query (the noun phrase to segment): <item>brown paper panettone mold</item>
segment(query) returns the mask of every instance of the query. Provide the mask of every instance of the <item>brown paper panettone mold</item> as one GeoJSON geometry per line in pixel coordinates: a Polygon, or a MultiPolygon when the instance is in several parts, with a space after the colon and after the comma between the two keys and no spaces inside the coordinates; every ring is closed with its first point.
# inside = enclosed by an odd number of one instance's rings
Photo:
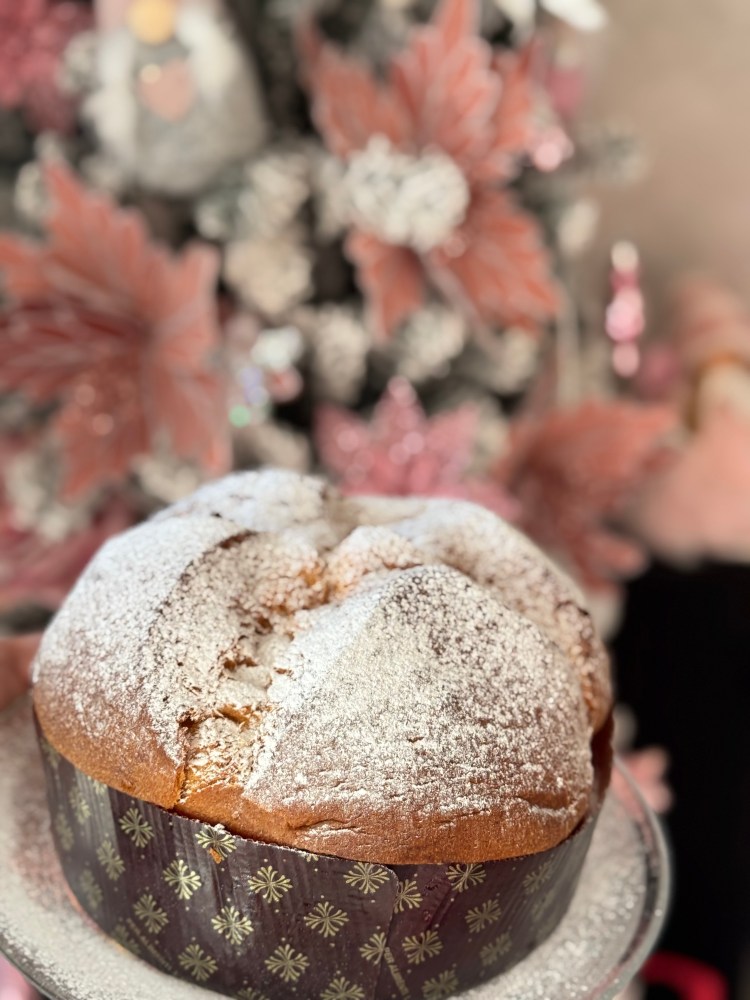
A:
{"type": "Polygon", "coordinates": [[[319,480],[284,473],[243,473],[216,483],[103,546],[63,606],[43,640],[35,667],[34,706],[45,743],[63,867],[79,900],[107,931],[164,968],[251,1000],[297,995],[327,1000],[446,995],[517,960],[557,923],[570,899],[584,856],[607,764],[600,759],[612,706],[608,662],[577,591],[526,539],[489,512],[469,504],[441,500],[345,499],[319,480]]]}
{"type": "Polygon", "coordinates": [[[224,827],[198,823],[104,786],[83,774],[54,750],[40,734],[55,843],[67,881],[84,911],[114,940],[164,972],[241,1000],[440,1000],[501,974],[526,956],[553,931],[569,907],[589,845],[610,764],[607,730],[597,742],[597,780],[588,817],[564,843],[535,855],[496,862],[390,866],[322,856],[232,836],[224,827]]]}

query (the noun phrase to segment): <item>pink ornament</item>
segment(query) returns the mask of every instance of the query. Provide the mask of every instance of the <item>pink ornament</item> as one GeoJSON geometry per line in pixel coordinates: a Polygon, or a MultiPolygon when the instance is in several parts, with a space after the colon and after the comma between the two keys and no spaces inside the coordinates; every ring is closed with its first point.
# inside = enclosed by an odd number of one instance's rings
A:
{"type": "Polygon", "coordinates": [[[612,354],[612,367],[619,377],[627,379],[636,376],[641,364],[640,341],[645,329],[645,303],[640,284],[640,262],[637,249],[630,243],[622,242],[613,247],[610,277],[612,297],[606,312],[605,326],[607,334],[613,343],[612,354]]]}

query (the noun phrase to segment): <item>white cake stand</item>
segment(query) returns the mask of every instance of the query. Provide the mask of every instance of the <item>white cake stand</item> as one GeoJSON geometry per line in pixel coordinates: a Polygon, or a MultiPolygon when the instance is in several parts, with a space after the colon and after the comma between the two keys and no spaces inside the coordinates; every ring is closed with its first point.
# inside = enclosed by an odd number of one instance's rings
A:
{"type": "MultiPolygon", "coordinates": [[[[117,946],[80,912],[68,891],[52,843],[42,770],[28,699],[23,699],[0,716],[0,908],[0,951],[50,1000],[208,1000],[217,994],[169,977],[117,946]]],[[[653,946],[664,921],[668,895],[669,866],[663,838],[655,818],[624,771],[618,770],[597,827],[577,893],[566,917],[550,939],[510,972],[462,995],[467,1000],[605,1000],[614,996],[633,978],[653,946]]]]}

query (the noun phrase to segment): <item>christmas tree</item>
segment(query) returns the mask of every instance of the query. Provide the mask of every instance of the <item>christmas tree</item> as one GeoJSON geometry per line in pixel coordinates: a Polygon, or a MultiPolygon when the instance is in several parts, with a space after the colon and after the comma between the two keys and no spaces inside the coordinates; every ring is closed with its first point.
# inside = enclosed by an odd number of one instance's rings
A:
{"type": "MultiPolygon", "coordinates": [[[[632,174],[637,159],[626,137],[579,120],[583,70],[576,46],[579,32],[600,28],[605,14],[593,0],[258,0],[98,0],[94,7],[72,0],[7,0],[0,5],[2,198],[0,350],[0,619],[10,631],[52,612],[96,548],[109,536],[220,473],[268,464],[327,474],[345,491],[463,497],[487,505],[533,537],[612,615],[621,581],[643,568],[650,548],[699,553],[716,546],[716,518],[701,532],[694,512],[671,519],[681,483],[704,475],[697,444],[714,456],[698,426],[695,388],[719,356],[740,381],[750,341],[742,308],[725,300],[709,337],[699,316],[722,291],[694,282],[677,311],[680,338],[644,351],[645,310],[636,248],[620,243],[603,262],[600,301],[582,302],[575,265],[597,222],[589,182],[632,174]]],[[[723,461],[740,480],[721,429],[723,461]]]]}

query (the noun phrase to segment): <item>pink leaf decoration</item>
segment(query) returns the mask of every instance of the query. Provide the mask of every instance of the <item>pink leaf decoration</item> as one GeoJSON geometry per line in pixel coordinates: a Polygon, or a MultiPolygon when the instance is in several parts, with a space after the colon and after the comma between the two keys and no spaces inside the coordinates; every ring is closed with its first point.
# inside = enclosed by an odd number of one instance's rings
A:
{"type": "Polygon", "coordinates": [[[630,498],[665,457],[665,437],[677,424],[677,416],[669,407],[645,407],[623,402],[609,403],[591,401],[571,410],[553,412],[541,418],[522,420],[514,429],[509,452],[497,469],[498,478],[520,506],[518,523],[540,546],[563,561],[584,585],[596,590],[640,570],[646,555],[633,539],[613,530],[612,525],[630,498]]]}
{"type": "Polygon", "coordinates": [[[463,310],[473,314],[480,322],[505,324],[542,322],[550,318],[558,308],[559,294],[552,276],[549,258],[538,225],[532,216],[517,207],[509,195],[499,191],[483,190],[475,194],[465,221],[448,243],[427,255],[426,262],[430,276],[447,297],[463,310]]]}
{"type": "Polygon", "coordinates": [[[374,236],[355,231],[347,239],[347,252],[357,266],[359,281],[372,309],[375,330],[382,337],[391,336],[402,322],[423,305],[425,296],[425,278],[419,259],[412,251],[384,243],[374,236]]]}
{"type": "Polygon", "coordinates": [[[394,91],[411,118],[410,140],[418,148],[439,147],[460,165],[471,163],[486,149],[489,125],[498,106],[502,87],[500,79],[492,70],[492,49],[477,35],[479,12],[477,0],[442,0],[432,23],[414,31],[409,45],[394,61],[391,68],[391,80],[394,91]]]}
{"type": "Polygon", "coordinates": [[[533,146],[536,133],[534,114],[536,98],[532,68],[534,49],[530,46],[519,54],[509,51],[495,57],[494,68],[502,84],[501,94],[494,117],[494,134],[489,145],[481,159],[472,166],[470,174],[474,182],[490,182],[506,180],[517,174],[519,161],[533,146]]]}
{"type": "Polygon", "coordinates": [[[495,484],[464,476],[471,461],[477,430],[478,411],[468,406],[430,418],[426,417],[410,384],[402,379],[393,379],[376,407],[371,422],[362,420],[350,412],[333,406],[320,406],[316,415],[315,439],[323,464],[338,477],[342,490],[354,494],[415,495],[463,498],[481,502],[505,516],[513,508],[505,491],[495,484]]]}
{"type": "Polygon", "coordinates": [[[165,437],[178,455],[197,461],[208,473],[229,468],[229,434],[224,412],[224,386],[213,364],[220,342],[214,295],[218,263],[216,252],[206,247],[189,247],[177,258],[151,240],[141,217],[86,189],[65,166],[48,165],[46,176],[51,204],[46,244],[35,244],[7,235],[0,240],[0,271],[10,302],[0,317],[0,388],[22,391],[36,402],[60,404],[53,424],[66,468],[65,495],[72,498],[103,484],[124,479],[136,458],[150,451],[165,437]]]}
{"type": "Polygon", "coordinates": [[[376,135],[386,136],[395,146],[402,145],[409,136],[409,123],[403,109],[389,88],[377,81],[366,66],[341,54],[334,46],[318,40],[314,45],[309,34],[316,29],[308,27],[303,53],[315,60],[307,69],[307,75],[313,83],[313,114],[316,124],[332,152],[343,159],[366,147],[370,138],[376,135]]]}

